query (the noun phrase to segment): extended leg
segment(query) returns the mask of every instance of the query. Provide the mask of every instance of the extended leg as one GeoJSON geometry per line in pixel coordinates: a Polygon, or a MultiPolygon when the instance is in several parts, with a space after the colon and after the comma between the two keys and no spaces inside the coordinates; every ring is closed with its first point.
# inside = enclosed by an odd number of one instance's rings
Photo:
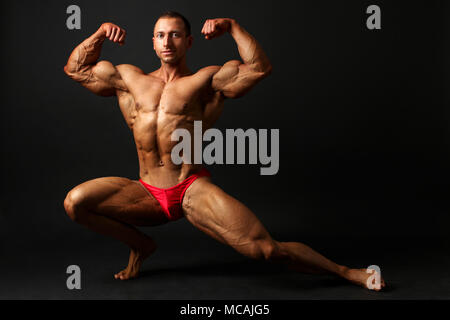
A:
{"type": "Polygon", "coordinates": [[[344,278],[354,283],[367,287],[366,281],[370,275],[363,269],[352,269],[335,263],[306,245],[298,242],[279,242],[274,240],[254,214],[244,205],[234,198],[228,195],[218,187],[211,183],[208,178],[201,178],[194,182],[186,193],[183,205],[187,219],[196,227],[221,242],[231,246],[240,253],[252,258],[284,263],[296,271],[318,274],[333,274],[344,278]]]}

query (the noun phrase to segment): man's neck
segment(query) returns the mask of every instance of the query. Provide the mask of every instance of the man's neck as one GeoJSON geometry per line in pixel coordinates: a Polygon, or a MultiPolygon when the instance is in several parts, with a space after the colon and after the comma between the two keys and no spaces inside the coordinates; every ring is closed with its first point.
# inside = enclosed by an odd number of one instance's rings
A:
{"type": "Polygon", "coordinates": [[[159,77],[165,82],[168,83],[178,78],[180,78],[184,76],[189,75],[192,73],[188,68],[185,63],[175,64],[169,64],[162,62],[161,61],[161,66],[158,72],[159,77]]]}

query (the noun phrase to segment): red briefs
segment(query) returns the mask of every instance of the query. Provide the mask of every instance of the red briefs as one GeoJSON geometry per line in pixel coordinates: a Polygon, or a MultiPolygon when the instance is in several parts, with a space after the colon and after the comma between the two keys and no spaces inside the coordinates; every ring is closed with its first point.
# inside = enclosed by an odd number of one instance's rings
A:
{"type": "Polygon", "coordinates": [[[182,207],[182,203],[184,195],[189,186],[194,182],[197,178],[205,176],[211,176],[210,172],[203,167],[199,172],[193,174],[178,184],[172,187],[165,189],[160,188],[152,186],[139,179],[140,183],[151,193],[160,204],[165,214],[170,221],[174,221],[179,219],[183,217],[182,207]]]}

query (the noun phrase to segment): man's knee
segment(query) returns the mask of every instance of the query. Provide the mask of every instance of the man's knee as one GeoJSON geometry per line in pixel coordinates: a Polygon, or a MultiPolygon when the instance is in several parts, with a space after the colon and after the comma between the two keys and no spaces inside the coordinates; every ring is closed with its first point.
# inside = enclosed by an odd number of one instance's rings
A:
{"type": "Polygon", "coordinates": [[[286,253],[278,242],[272,239],[270,240],[260,240],[254,241],[254,258],[269,261],[278,261],[286,259],[287,257],[286,253]]]}
{"type": "Polygon", "coordinates": [[[85,216],[86,212],[83,208],[83,195],[81,191],[75,188],[68,192],[64,201],[64,207],[67,214],[70,218],[72,220],[76,222],[80,222],[85,216]]]}

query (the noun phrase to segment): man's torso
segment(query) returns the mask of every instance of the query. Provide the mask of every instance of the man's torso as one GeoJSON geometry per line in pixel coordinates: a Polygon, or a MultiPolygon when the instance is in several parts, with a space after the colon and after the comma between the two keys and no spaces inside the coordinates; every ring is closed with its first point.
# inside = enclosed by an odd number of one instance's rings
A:
{"type": "Polygon", "coordinates": [[[180,182],[199,169],[201,165],[188,164],[174,165],[171,159],[172,148],[178,141],[171,141],[171,134],[175,129],[182,128],[189,130],[193,138],[194,121],[201,120],[203,130],[210,128],[220,115],[223,107],[223,97],[220,92],[213,90],[211,86],[212,76],[218,71],[215,66],[204,68],[193,74],[181,77],[167,83],[156,76],[156,72],[145,74],[139,68],[129,65],[117,66],[129,92],[117,91],[119,105],[128,127],[132,130],[138,154],[140,170],[140,178],[148,183],[158,187],[165,188],[170,187],[180,182]]]}

